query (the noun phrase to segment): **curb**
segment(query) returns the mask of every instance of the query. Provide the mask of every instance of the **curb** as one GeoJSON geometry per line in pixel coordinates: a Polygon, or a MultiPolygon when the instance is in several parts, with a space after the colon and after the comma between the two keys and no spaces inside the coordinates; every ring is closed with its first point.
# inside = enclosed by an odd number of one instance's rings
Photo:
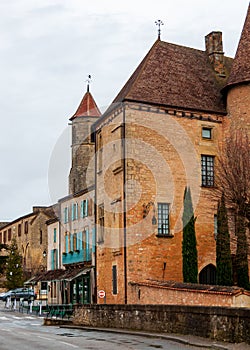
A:
{"type": "Polygon", "coordinates": [[[79,329],[89,331],[93,331],[111,333],[115,333],[133,335],[141,336],[149,338],[163,339],[176,342],[182,344],[204,349],[223,350],[230,350],[229,348],[222,345],[216,344],[206,344],[206,342],[202,343],[197,341],[193,341],[184,339],[180,336],[168,335],[163,334],[151,333],[135,331],[126,330],[110,328],[98,328],[73,325],[67,325],[63,324],[65,325],[60,325],[60,328],[77,329],[79,329]]]}

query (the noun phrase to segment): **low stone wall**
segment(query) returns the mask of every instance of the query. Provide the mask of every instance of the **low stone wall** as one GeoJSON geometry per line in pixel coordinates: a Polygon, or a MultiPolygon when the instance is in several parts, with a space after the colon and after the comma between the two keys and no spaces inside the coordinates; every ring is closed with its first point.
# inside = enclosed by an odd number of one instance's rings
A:
{"type": "Polygon", "coordinates": [[[164,305],[114,305],[85,305],[75,310],[75,316],[72,323],[79,326],[86,326],[127,329],[160,333],[170,333],[189,334],[214,339],[220,341],[225,341],[234,343],[245,342],[250,344],[250,309],[238,308],[205,307],[193,306],[164,305]]]}

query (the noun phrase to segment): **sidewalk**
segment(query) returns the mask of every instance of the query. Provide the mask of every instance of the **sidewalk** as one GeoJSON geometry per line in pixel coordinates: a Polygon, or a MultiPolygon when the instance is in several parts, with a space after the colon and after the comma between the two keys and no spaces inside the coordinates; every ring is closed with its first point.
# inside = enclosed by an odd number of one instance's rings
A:
{"type": "Polygon", "coordinates": [[[106,332],[124,334],[135,335],[153,338],[157,338],[164,339],[177,342],[182,344],[187,345],[193,346],[202,349],[225,350],[250,350],[250,345],[243,343],[235,344],[215,341],[208,338],[204,338],[190,335],[170,334],[156,333],[145,332],[125,330],[121,329],[108,328],[108,329],[104,328],[86,327],[82,326],[68,325],[61,325],[60,328],[77,329],[87,330],[89,331],[106,332]]]}

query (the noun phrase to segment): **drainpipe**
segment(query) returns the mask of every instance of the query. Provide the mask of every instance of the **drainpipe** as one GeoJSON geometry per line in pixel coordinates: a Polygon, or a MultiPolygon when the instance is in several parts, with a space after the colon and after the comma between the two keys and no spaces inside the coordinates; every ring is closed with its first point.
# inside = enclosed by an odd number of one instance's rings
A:
{"type": "MultiPolygon", "coordinates": [[[[96,154],[97,150],[96,139],[96,129],[94,132],[95,152],[95,157],[94,176],[94,222],[95,242],[95,248],[94,257],[95,261],[94,272],[94,293],[95,303],[97,303],[97,233],[96,229],[97,225],[96,226],[97,220],[97,158],[96,154]]],[[[92,229],[92,233],[93,235],[93,231],[92,229]]],[[[92,241],[93,243],[93,239],[92,237],[92,241]]]]}
{"type": "Polygon", "coordinates": [[[123,116],[122,139],[123,149],[123,213],[124,233],[124,304],[127,304],[127,241],[126,222],[126,190],[125,186],[126,182],[126,142],[125,121],[126,123],[125,107],[124,103],[122,104],[123,116]]]}

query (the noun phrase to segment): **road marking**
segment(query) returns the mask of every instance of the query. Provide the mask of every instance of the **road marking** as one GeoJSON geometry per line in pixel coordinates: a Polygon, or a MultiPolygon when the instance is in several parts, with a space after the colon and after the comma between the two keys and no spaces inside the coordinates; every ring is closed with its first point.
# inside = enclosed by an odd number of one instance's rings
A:
{"type": "Polygon", "coordinates": [[[53,338],[49,338],[42,336],[38,336],[38,338],[39,338],[51,341],[52,339],[53,338]]]}
{"type": "Polygon", "coordinates": [[[70,346],[74,348],[79,348],[79,346],[71,344],[72,343],[62,342],[64,341],[59,341],[59,342],[68,346],[70,346]]]}

